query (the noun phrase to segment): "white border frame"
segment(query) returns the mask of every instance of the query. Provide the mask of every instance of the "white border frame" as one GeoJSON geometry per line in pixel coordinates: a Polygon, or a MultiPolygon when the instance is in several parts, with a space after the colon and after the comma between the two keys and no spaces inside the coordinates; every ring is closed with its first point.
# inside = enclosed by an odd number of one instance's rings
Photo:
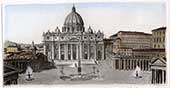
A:
{"type": "MultiPolygon", "coordinates": [[[[13,88],[23,87],[25,88],[29,87],[28,88],[32,87],[34,88],[38,87],[43,88],[55,87],[64,88],[79,88],[84,87],[82,88],[88,87],[95,88],[93,87],[102,88],[108,88],[112,87],[123,88],[134,88],[153,87],[151,88],[159,87],[163,88],[169,85],[170,87],[170,78],[169,74],[170,68],[169,69],[170,55],[170,42],[169,37],[170,31],[168,30],[169,28],[170,23],[169,18],[170,11],[168,11],[170,7],[168,6],[170,3],[170,1],[162,0],[129,0],[96,0],[63,0],[57,0],[59,1],[51,0],[18,0],[6,0],[8,1],[3,1],[2,0],[0,8],[1,7],[0,11],[1,13],[0,21],[1,25],[0,26],[1,30],[0,35],[0,41],[2,41],[2,43],[0,43],[0,49],[1,47],[0,54],[0,84],[2,88],[3,84],[3,48],[4,32],[5,26],[4,26],[5,21],[3,19],[5,15],[5,11],[4,7],[7,5],[11,5],[28,4],[49,4],[66,3],[79,3],[92,2],[90,3],[97,2],[142,2],[151,3],[155,2],[162,3],[166,3],[166,14],[167,22],[166,39],[166,48],[167,66],[167,81],[166,79],[167,84],[163,85],[156,85],[148,84],[144,85],[138,84],[139,85],[133,84],[103,84],[101,85],[97,84],[83,85],[85,84],[76,85],[72,85],[72,84],[68,85],[69,84],[64,85],[60,84],[54,85],[26,85],[28,86],[23,85],[17,85],[13,86],[12,87],[13,88]]],[[[9,86],[10,88],[11,86],[9,86]]]]}

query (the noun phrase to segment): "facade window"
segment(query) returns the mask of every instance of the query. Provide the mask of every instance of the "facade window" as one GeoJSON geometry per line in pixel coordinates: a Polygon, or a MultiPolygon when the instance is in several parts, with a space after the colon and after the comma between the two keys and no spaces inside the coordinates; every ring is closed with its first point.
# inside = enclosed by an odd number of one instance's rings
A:
{"type": "Polygon", "coordinates": [[[158,48],[160,48],[160,45],[158,45],[158,48]]]}
{"type": "Polygon", "coordinates": [[[165,42],[165,38],[163,38],[163,42],[165,42]]]}
{"type": "Polygon", "coordinates": [[[62,39],[65,37],[61,36],[61,40],[62,39]]]}
{"type": "Polygon", "coordinates": [[[155,43],[154,48],[156,48],[156,44],[155,43]]]}
{"type": "Polygon", "coordinates": [[[84,37],[84,39],[87,39],[87,37],[84,37]]]}
{"type": "Polygon", "coordinates": [[[49,36],[47,36],[47,39],[49,39],[49,36]]]}

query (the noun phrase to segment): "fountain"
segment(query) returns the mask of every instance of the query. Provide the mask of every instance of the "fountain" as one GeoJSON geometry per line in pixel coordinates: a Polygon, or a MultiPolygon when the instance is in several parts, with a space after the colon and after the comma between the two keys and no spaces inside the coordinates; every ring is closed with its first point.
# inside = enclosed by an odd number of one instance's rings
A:
{"type": "Polygon", "coordinates": [[[34,80],[33,75],[32,76],[33,71],[31,67],[29,66],[27,66],[26,73],[25,72],[26,76],[26,80],[29,81],[30,81],[34,80]]]}
{"type": "Polygon", "coordinates": [[[136,66],[136,68],[133,74],[134,77],[137,78],[142,78],[141,74],[141,70],[139,66],[136,66]]]}

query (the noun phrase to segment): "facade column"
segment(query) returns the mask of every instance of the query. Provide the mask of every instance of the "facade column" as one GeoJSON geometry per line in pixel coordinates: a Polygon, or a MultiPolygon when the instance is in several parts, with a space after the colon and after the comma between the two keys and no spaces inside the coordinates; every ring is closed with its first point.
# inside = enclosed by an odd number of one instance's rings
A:
{"type": "Polygon", "coordinates": [[[79,57],[81,61],[83,58],[83,53],[84,55],[83,50],[83,46],[81,42],[79,48],[80,49],[79,53],[80,57],[79,57]]]}
{"type": "Polygon", "coordinates": [[[71,50],[71,60],[73,60],[73,44],[70,44],[71,50]]]}
{"type": "Polygon", "coordinates": [[[90,44],[88,44],[88,53],[87,51],[88,56],[88,60],[90,60],[90,44]]]}
{"type": "Polygon", "coordinates": [[[95,41],[94,48],[94,59],[97,60],[97,45],[95,41]]]}
{"type": "Polygon", "coordinates": [[[105,53],[104,44],[102,44],[102,60],[106,59],[105,58],[105,53]]]}
{"type": "Polygon", "coordinates": [[[61,60],[61,50],[60,46],[61,44],[59,42],[58,47],[58,59],[61,60]]]}
{"type": "Polygon", "coordinates": [[[44,55],[46,55],[46,47],[45,42],[43,46],[44,50],[43,51],[44,55]]]}
{"type": "Polygon", "coordinates": [[[79,46],[80,45],[76,44],[76,53],[77,51],[76,56],[76,60],[78,60],[79,56],[79,46]]]}
{"type": "Polygon", "coordinates": [[[64,52],[65,59],[63,60],[68,60],[68,44],[65,44],[64,49],[65,49],[64,52]]]}
{"type": "Polygon", "coordinates": [[[54,41],[52,44],[52,60],[54,60],[54,52],[55,54],[54,49],[54,41]]]}

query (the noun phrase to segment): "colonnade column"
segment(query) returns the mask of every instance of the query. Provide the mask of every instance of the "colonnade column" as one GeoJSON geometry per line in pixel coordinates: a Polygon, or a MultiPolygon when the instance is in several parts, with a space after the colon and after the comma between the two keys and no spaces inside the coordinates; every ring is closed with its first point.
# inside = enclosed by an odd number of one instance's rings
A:
{"type": "Polygon", "coordinates": [[[145,60],[141,61],[143,62],[143,70],[145,70],[145,60]]]}
{"type": "Polygon", "coordinates": [[[162,83],[164,83],[164,78],[165,80],[164,75],[164,70],[162,70],[162,83]]]}
{"type": "Polygon", "coordinates": [[[155,75],[154,77],[155,73],[154,75],[155,71],[156,70],[152,69],[152,83],[154,83],[155,77],[154,79],[155,75]]]}
{"type": "Polygon", "coordinates": [[[133,67],[132,60],[132,59],[130,59],[130,70],[132,70],[132,65],[133,67]]]}
{"type": "Polygon", "coordinates": [[[132,71],[134,68],[134,60],[132,60],[132,71]]]}
{"type": "Polygon", "coordinates": [[[122,59],[120,59],[119,62],[119,68],[122,69],[122,59]]]}
{"type": "Polygon", "coordinates": [[[61,60],[61,54],[60,43],[58,45],[58,59],[61,60]]]}
{"type": "Polygon", "coordinates": [[[163,80],[165,84],[166,82],[166,70],[162,70],[164,71],[164,80],[163,80]]]}
{"type": "Polygon", "coordinates": [[[123,63],[123,68],[125,71],[126,67],[126,60],[124,58],[123,63]]]}
{"type": "Polygon", "coordinates": [[[151,70],[150,65],[151,60],[148,61],[148,66],[147,67],[149,72],[151,70]]]}

